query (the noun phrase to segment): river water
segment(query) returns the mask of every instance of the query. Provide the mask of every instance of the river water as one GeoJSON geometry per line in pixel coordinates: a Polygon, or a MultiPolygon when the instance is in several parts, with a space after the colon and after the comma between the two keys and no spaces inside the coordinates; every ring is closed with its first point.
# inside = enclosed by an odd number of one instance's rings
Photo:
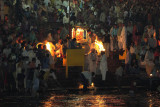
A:
{"type": "Polygon", "coordinates": [[[16,96],[6,96],[2,98],[0,98],[0,107],[159,107],[160,105],[160,94],[156,92],[144,91],[142,90],[138,91],[134,94],[129,94],[129,91],[127,90],[120,91],[120,92],[116,90],[91,90],[87,92],[79,91],[80,90],[75,90],[71,89],[73,90],[66,90],[48,91],[48,92],[44,94],[39,96],[39,98],[33,98],[29,96],[22,95],[16,96]]]}
{"type": "Polygon", "coordinates": [[[58,92],[53,93],[47,98],[41,102],[41,107],[53,107],[51,106],[58,107],[159,107],[160,105],[160,98],[158,93],[157,92],[143,91],[139,91],[135,94],[128,94],[130,93],[126,91],[124,92],[119,92],[115,90],[110,91],[104,90],[101,90],[97,91],[90,91],[85,93],[81,91],[75,92],[77,91],[69,91],[60,93],[58,92]]]}

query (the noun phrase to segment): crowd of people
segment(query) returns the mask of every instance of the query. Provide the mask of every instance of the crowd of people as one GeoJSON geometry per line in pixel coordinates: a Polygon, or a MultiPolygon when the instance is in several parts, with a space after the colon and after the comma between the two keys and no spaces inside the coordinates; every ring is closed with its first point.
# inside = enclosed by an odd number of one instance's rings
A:
{"type": "MultiPolygon", "coordinates": [[[[106,56],[109,57],[111,52],[120,51],[126,51],[125,65],[125,69],[126,73],[139,73],[140,69],[139,68],[144,66],[149,77],[153,71],[153,76],[159,77],[159,62],[160,50],[159,52],[160,41],[159,37],[160,29],[159,22],[160,24],[159,9],[160,1],[146,0],[74,0],[72,1],[62,0],[10,0],[4,3],[4,13],[5,15],[4,20],[0,20],[0,64],[1,68],[0,77],[0,87],[1,91],[8,90],[17,90],[21,91],[25,89],[26,92],[31,92],[35,93],[39,88],[40,84],[44,84],[40,86],[46,87],[46,81],[50,73],[54,79],[56,79],[55,74],[51,71],[55,71],[55,59],[46,48],[46,46],[40,45],[36,46],[39,42],[43,42],[45,40],[52,42],[55,46],[55,50],[60,50],[60,56],[65,58],[66,49],[70,49],[81,48],[81,44],[77,44],[75,38],[72,40],[71,36],[69,35],[71,31],[69,29],[73,26],[87,26],[89,29],[91,39],[95,33],[103,42],[105,48],[106,56]],[[56,22],[60,25],[52,27],[56,22]]],[[[96,73],[95,69],[92,69],[92,67],[96,67],[96,58],[90,58],[95,60],[89,61],[90,64],[94,61],[90,68],[91,72],[96,73]]],[[[105,80],[106,72],[109,69],[100,67],[101,70],[105,70],[102,74],[102,79],[105,80]]],[[[106,58],[103,58],[105,63],[107,65],[106,58]]],[[[122,76],[120,72],[115,74],[122,76]]],[[[91,53],[95,53],[94,51],[91,53]]],[[[103,62],[100,63],[104,64],[103,62]]]]}

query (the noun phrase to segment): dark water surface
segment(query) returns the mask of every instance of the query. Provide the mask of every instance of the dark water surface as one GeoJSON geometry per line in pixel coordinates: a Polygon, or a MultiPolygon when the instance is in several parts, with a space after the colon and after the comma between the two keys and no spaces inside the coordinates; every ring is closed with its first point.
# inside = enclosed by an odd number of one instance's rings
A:
{"type": "Polygon", "coordinates": [[[3,96],[3,98],[0,97],[0,107],[160,107],[160,94],[156,92],[144,91],[139,91],[134,94],[133,95],[129,94],[128,90],[122,92],[118,92],[117,90],[108,91],[110,90],[91,90],[85,93],[81,91],[71,89],[73,90],[65,90],[53,91],[49,91],[43,95],[40,95],[39,98],[34,98],[27,95],[17,95],[3,96]]]}

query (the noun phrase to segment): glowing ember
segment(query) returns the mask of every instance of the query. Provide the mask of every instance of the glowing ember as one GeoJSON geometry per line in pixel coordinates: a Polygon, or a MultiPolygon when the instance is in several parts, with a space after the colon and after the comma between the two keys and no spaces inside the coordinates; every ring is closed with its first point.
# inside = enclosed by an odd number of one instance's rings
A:
{"type": "Polygon", "coordinates": [[[100,51],[105,51],[102,41],[98,41],[96,36],[95,45],[97,46],[95,46],[98,53],[99,54],[102,52],[100,51]]]}
{"type": "Polygon", "coordinates": [[[79,86],[79,89],[83,89],[83,85],[81,83],[79,86]]]}
{"type": "Polygon", "coordinates": [[[91,87],[94,87],[94,83],[93,84],[92,82],[91,87]]]}

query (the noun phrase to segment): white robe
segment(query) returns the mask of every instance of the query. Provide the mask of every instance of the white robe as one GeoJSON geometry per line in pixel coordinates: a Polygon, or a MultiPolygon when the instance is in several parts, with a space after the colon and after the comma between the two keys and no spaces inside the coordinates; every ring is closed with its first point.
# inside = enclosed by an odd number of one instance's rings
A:
{"type": "Polygon", "coordinates": [[[44,3],[46,7],[48,7],[48,3],[52,3],[51,2],[50,0],[44,0],[44,3]]]}
{"type": "Polygon", "coordinates": [[[103,81],[106,80],[106,73],[108,70],[107,62],[106,55],[104,54],[101,59],[100,66],[101,73],[102,75],[102,79],[103,81]]]}
{"type": "Polygon", "coordinates": [[[63,6],[67,8],[69,6],[69,2],[66,0],[64,1],[63,2],[63,6]]]}
{"type": "Polygon", "coordinates": [[[29,50],[28,53],[29,60],[31,63],[32,59],[32,58],[36,58],[36,55],[33,50],[29,50]]]}
{"type": "Polygon", "coordinates": [[[100,17],[100,21],[103,22],[105,22],[106,16],[104,12],[102,13],[101,13],[100,17]]]}
{"type": "Polygon", "coordinates": [[[55,0],[54,3],[56,7],[56,9],[60,9],[61,5],[62,5],[62,1],[60,0],[55,0]]]}
{"type": "Polygon", "coordinates": [[[63,24],[65,24],[69,23],[69,18],[65,16],[63,18],[63,24]]]}
{"type": "Polygon", "coordinates": [[[89,67],[89,71],[92,72],[96,73],[96,54],[95,53],[91,53],[88,55],[89,67]]]}
{"type": "Polygon", "coordinates": [[[126,48],[126,47],[127,43],[126,45],[127,39],[127,31],[125,25],[122,29],[119,41],[119,48],[125,50],[126,48]]]}
{"type": "Polygon", "coordinates": [[[145,60],[146,72],[148,75],[149,76],[152,71],[154,67],[154,61],[153,63],[154,58],[154,54],[153,53],[148,51],[145,56],[145,60]]]}

